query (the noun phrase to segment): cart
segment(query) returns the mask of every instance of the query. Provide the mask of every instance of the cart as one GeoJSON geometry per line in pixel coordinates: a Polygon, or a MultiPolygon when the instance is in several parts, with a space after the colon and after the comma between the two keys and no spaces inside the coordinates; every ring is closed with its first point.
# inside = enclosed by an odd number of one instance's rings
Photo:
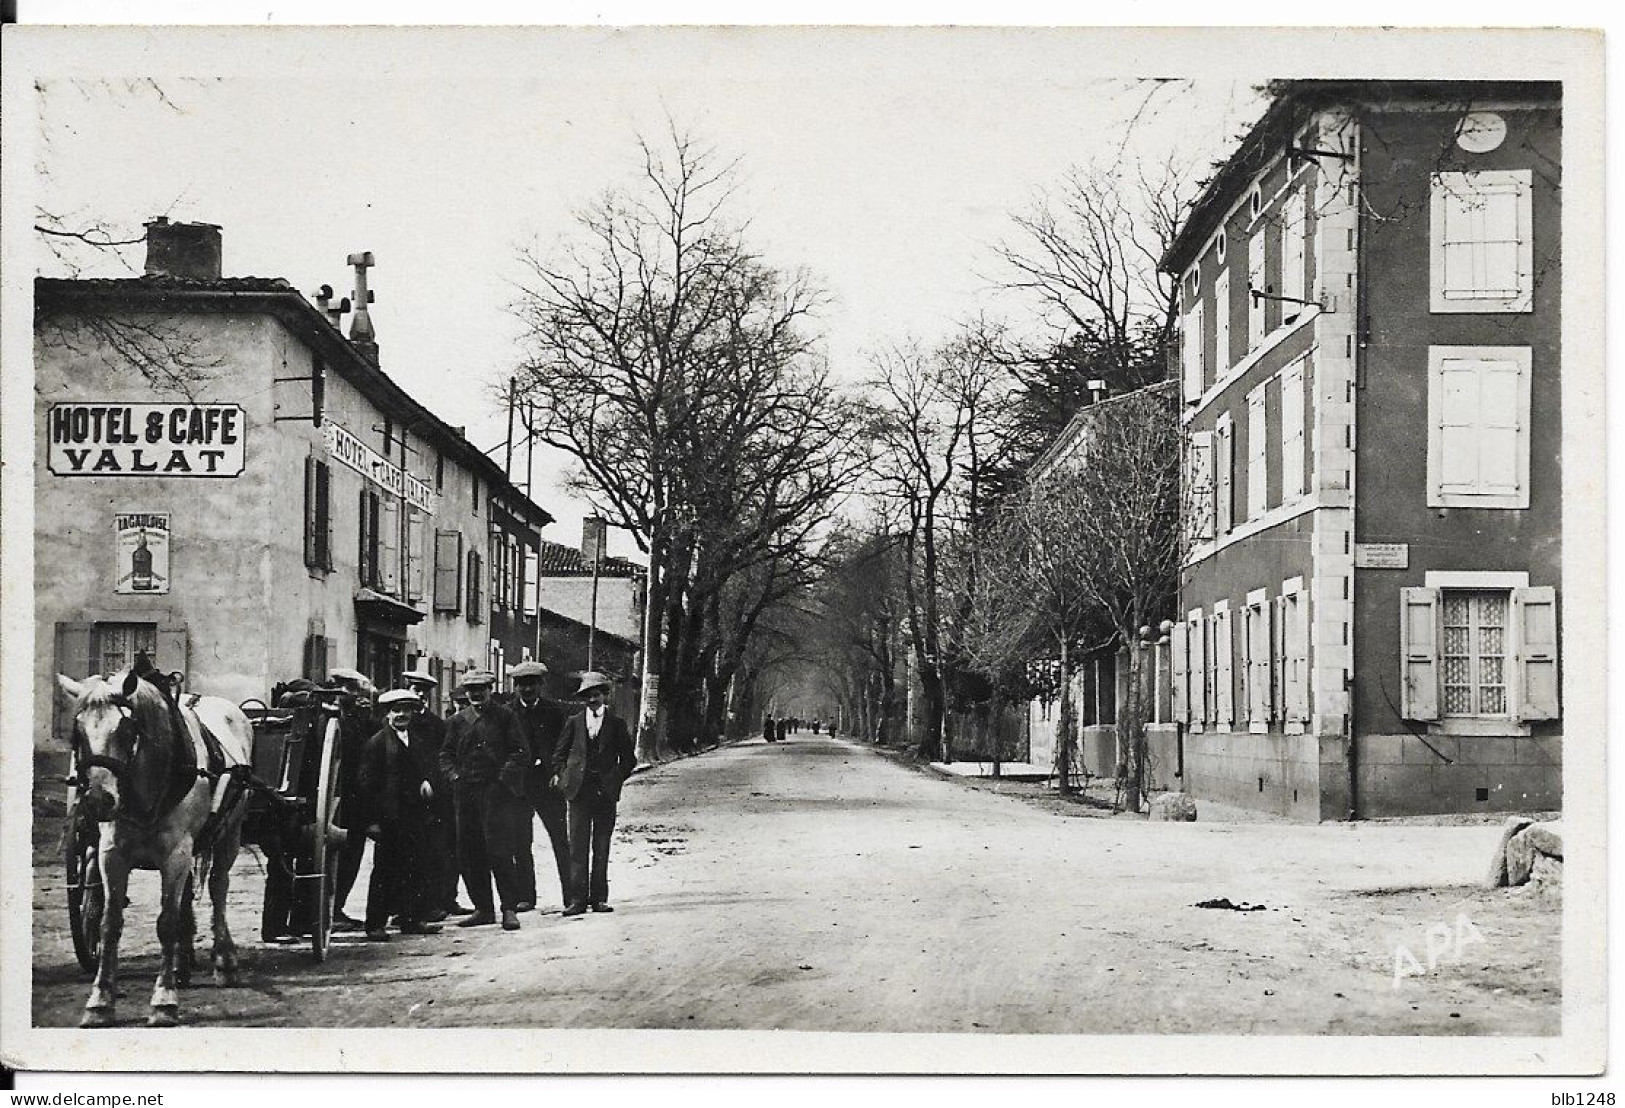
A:
{"type": "MultiPolygon", "coordinates": [[[[330,947],[337,847],[346,840],[339,810],[341,743],[340,710],[341,689],[317,687],[284,694],[280,685],[271,698],[276,708],[254,698],[240,705],[254,728],[250,772],[244,779],[247,807],[242,826],[242,843],[259,847],[267,862],[261,933],[264,942],[308,937],[315,962],[325,961],[330,947]]],[[[82,811],[75,790],[76,773],[71,771],[64,841],[68,912],[76,959],[87,973],[95,973],[99,963],[104,896],[99,867],[100,825],[82,811]]]]}

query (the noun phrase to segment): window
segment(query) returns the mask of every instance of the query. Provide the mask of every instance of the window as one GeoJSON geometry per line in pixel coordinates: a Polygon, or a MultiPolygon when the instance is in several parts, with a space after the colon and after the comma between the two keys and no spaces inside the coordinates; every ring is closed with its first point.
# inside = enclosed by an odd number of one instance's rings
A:
{"type": "Polygon", "coordinates": [[[395,496],[385,495],[374,498],[378,508],[378,572],[377,576],[378,586],[382,591],[392,596],[400,595],[404,584],[401,580],[402,526],[401,503],[395,496]]]}
{"type": "Polygon", "coordinates": [[[1528,508],[1529,424],[1531,351],[1527,347],[1429,347],[1429,407],[1428,506],[1437,507],[1528,508]]]}
{"type": "Polygon", "coordinates": [[[364,487],[359,494],[358,578],[362,587],[375,588],[379,585],[379,536],[380,524],[379,497],[364,487]]]}
{"type": "Polygon", "coordinates": [[[1233,499],[1234,433],[1231,415],[1225,412],[1217,419],[1214,433],[1215,498],[1216,532],[1221,535],[1230,532],[1234,525],[1233,499]]]}
{"type": "Polygon", "coordinates": [[[1185,399],[1187,403],[1199,402],[1205,389],[1204,304],[1196,300],[1185,314],[1181,333],[1181,349],[1185,399]]]}
{"type": "Polygon", "coordinates": [[[1283,584],[1282,595],[1277,599],[1278,611],[1275,629],[1276,653],[1279,660],[1276,667],[1277,703],[1280,717],[1286,722],[1288,731],[1309,721],[1309,626],[1307,602],[1301,578],[1293,578],[1283,584]]]}
{"type": "Polygon", "coordinates": [[[444,454],[438,451],[436,453],[435,476],[435,484],[437,493],[442,492],[444,488],[445,462],[444,454]]]}
{"type": "Polygon", "coordinates": [[[1177,625],[1172,641],[1173,655],[1173,697],[1175,718],[1199,731],[1206,719],[1207,703],[1206,687],[1208,683],[1203,618],[1201,609],[1194,609],[1189,612],[1185,621],[1177,625]]]}
{"type": "Polygon", "coordinates": [[[95,626],[92,660],[97,672],[107,677],[134,665],[138,653],[145,653],[155,664],[175,666],[170,661],[158,659],[157,625],[152,623],[100,623],[95,626]]]}
{"type": "Polygon", "coordinates": [[[505,569],[505,548],[500,534],[492,530],[488,537],[488,553],[492,574],[490,597],[493,610],[500,610],[504,604],[507,579],[505,569]]]}
{"type": "Polygon", "coordinates": [[[1227,234],[1222,230],[1216,237],[1215,242],[1216,257],[1218,262],[1222,263],[1226,260],[1227,244],[1227,234]]]}
{"type": "Polygon", "coordinates": [[[1298,189],[1293,192],[1284,205],[1282,219],[1281,295],[1286,299],[1281,300],[1282,324],[1293,322],[1302,314],[1306,305],[1299,302],[1306,298],[1306,206],[1304,190],[1298,189]]]}
{"type": "Polygon", "coordinates": [[[1532,310],[1533,271],[1532,254],[1532,176],[1529,170],[1438,173],[1432,179],[1430,275],[1431,307],[1434,312],[1527,312],[1532,310]]]}
{"type": "Polygon", "coordinates": [[[1558,718],[1558,652],[1555,590],[1549,587],[1482,588],[1414,587],[1401,589],[1402,712],[1406,719],[1440,721],[1483,719],[1517,721],[1558,718]]]}
{"type": "Polygon", "coordinates": [[[1268,428],[1265,386],[1261,384],[1248,393],[1248,427],[1247,514],[1249,519],[1256,519],[1263,515],[1267,507],[1267,474],[1268,428]]]}
{"type": "Polygon", "coordinates": [[[1230,275],[1228,270],[1223,270],[1215,281],[1215,345],[1216,351],[1215,374],[1216,378],[1223,378],[1232,363],[1230,343],[1230,322],[1231,310],[1230,275]]]}
{"type": "Polygon", "coordinates": [[[481,606],[483,595],[483,566],[481,555],[476,551],[470,550],[468,554],[467,567],[467,599],[466,614],[470,622],[480,622],[484,618],[481,606]]]}
{"type": "Polygon", "coordinates": [[[437,612],[457,613],[461,606],[462,533],[456,531],[442,531],[435,532],[434,607],[437,612]]]}
{"type": "Polygon", "coordinates": [[[523,596],[523,571],[524,567],[521,550],[517,536],[510,533],[507,538],[508,554],[508,572],[510,580],[508,609],[516,613],[522,611],[524,605],[523,596]]]}
{"type": "Polygon", "coordinates": [[[478,514],[480,510],[480,485],[479,480],[476,475],[471,474],[471,484],[472,510],[474,514],[478,514]]]}
{"type": "Polygon", "coordinates": [[[407,577],[405,597],[410,603],[423,600],[425,584],[425,547],[428,520],[426,514],[414,509],[408,509],[407,528],[407,577]]]}
{"type": "Polygon", "coordinates": [[[1251,217],[1255,218],[1259,215],[1263,208],[1263,194],[1261,185],[1255,185],[1249,197],[1249,212],[1251,217]]]}
{"type": "Polygon", "coordinates": [[[308,568],[329,572],[332,568],[331,531],[331,473],[327,462],[308,456],[305,462],[304,558],[308,568]]]}
{"type": "Polygon", "coordinates": [[[1304,441],[1305,415],[1305,361],[1299,361],[1283,371],[1281,381],[1282,503],[1292,503],[1305,492],[1305,464],[1304,441]]]}
{"type": "Polygon", "coordinates": [[[1187,455],[1186,508],[1184,515],[1187,522],[1189,540],[1193,543],[1214,538],[1213,432],[1193,431],[1188,436],[1187,455]]]}
{"type": "Polygon", "coordinates": [[[1248,252],[1248,282],[1249,286],[1248,307],[1248,350],[1259,347],[1267,332],[1265,312],[1267,303],[1259,294],[1268,292],[1265,263],[1265,230],[1261,228],[1250,237],[1248,252]]]}
{"type": "Polygon", "coordinates": [[[535,547],[527,545],[524,551],[524,582],[522,604],[524,611],[533,613],[538,604],[539,590],[539,550],[535,547]]]}

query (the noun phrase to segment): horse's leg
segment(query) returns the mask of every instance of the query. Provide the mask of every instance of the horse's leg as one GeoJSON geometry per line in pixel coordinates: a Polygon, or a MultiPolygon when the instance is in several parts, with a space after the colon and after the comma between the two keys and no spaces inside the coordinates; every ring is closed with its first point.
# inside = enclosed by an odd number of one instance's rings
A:
{"type": "Polygon", "coordinates": [[[116,1000],[116,980],[119,943],[122,931],[128,879],[128,863],[119,850],[111,844],[111,836],[103,834],[99,856],[105,903],[103,911],[101,950],[97,974],[81,1022],[81,1027],[104,1027],[113,1025],[116,1000]]]}
{"type": "Polygon", "coordinates": [[[158,1027],[175,1026],[178,1022],[178,997],[175,978],[178,945],[181,938],[183,905],[182,901],[191,872],[192,850],[190,837],[182,839],[164,861],[161,868],[162,893],[157,928],[162,950],[159,974],[153,992],[148,1025],[158,1027]]]}
{"type": "Polygon", "coordinates": [[[180,988],[190,987],[192,974],[195,964],[195,952],[194,945],[196,928],[195,907],[196,876],[194,870],[188,874],[185,890],[181,899],[180,930],[178,941],[176,969],[176,983],[180,988]]]}
{"type": "Polygon", "coordinates": [[[216,982],[225,986],[235,986],[238,968],[235,945],[228,927],[226,912],[231,870],[238,854],[241,830],[242,808],[237,813],[221,828],[219,838],[215,844],[209,869],[208,884],[211,900],[213,942],[211,956],[216,982]]]}

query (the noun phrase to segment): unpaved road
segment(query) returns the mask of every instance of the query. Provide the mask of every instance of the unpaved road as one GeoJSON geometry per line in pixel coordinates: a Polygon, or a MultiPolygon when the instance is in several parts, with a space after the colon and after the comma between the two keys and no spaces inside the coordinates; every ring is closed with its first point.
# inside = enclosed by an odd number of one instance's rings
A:
{"type": "MultiPolygon", "coordinates": [[[[230,919],[244,951],[243,985],[218,989],[205,976],[182,996],[188,1026],[422,1026],[787,1029],[857,1031],[1348,1034],[1557,1034],[1560,1014],[1559,906],[1528,894],[1475,888],[1499,832],[1495,826],[1160,824],[1037,803],[907,768],[847,740],[801,736],[780,746],[752,742],[681,760],[634,777],[626,789],[610,876],[614,915],[525,914],[520,933],[484,928],[372,945],[341,935],[327,964],[312,966],[303,949],[258,943],[259,861],[245,854],[236,871],[230,919]],[[1405,947],[1426,971],[1431,941],[1438,961],[1429,972],[1394,982],[1395,950],[1405,947]],[[1262,912],[1199,909],[1196,902],[1220,897],[1267,906],[1262,912]]],[[[44,830],[36,837],[34,1022],[41,1026],[74,1024],[87,991],[68,942],[62,885],[44,830]]],[[[156,965],[152,876],[133,881],[121,980],[121,1021],[141,1021],[156,965]]]]}

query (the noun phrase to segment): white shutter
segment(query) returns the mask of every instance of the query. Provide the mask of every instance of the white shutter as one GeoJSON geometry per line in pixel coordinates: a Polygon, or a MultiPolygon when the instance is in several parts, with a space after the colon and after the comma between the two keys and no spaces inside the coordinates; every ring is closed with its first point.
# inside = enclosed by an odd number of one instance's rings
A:
{"type": "Polygon", "coordinates": [[[1309,718],[1309,629],[1310,625],[1308,599],[1305,593],[1300,592],[1286,597],[1287,625],[1283,630],[1284,646],[1288,660],[1285,686],[1286,718],[1289,722],[1307,723],[1309,718]]]}
{"type": "Polygon", "coordinates": [[[1267,303],[1263,298],[1252,296],[1253,291],[1264,293],[1269,291],[1266,277],[1265,258],[1265,236],[1262,228],[1250,237],[1248,249],[1249,294],[1248,299],[1248,350],[1255,349],[1262,341],[1267,332],[1265,314],[1267,303]]]}
{"type": "Polygon", "coordinates": [[[1435,720],[1439,718],[1439,590],[1435,588],[1409,587],[1401,589],[1401,613],[1402,717],[1411,720],[1435,720]]]}
{"type": "Polygon", "coordinates": [[[1433,178],[1431,213],[1431,309],[1436,312],[1524,312],[1532,310],[1532,174],[1529,170],[1437,173],[1433,178]]]}
{"type": "Polygon", "coordinates": [[[394,496],[386,493],[380,496],[379,528],[380,532],[378,542],[380,564],[378,577],[383,592],[397,596],[400,591],[400,503],[394,496]]]}
{"type": "Polygon", "coordinates": [[[1199,299],[1185,314],[1182,328],[1181,351],[1184,380],[1184,395],[1186,403],[1195,403],[1202,397],[1205,387],[1204,344],[1204,305],[1199,299]]]}
{"type": "Polygon", "coordinates": [[[525,579],[523,604],[525,611],[534,614],[538,608],[539,590],[539,553],[536,547],[525,546],[525,579]]]}
{"type": "Polygon", "coordinates": [[[1214,433],[1215,499],[1216,531],[1219,535],[1227,533],[1234,527],[1234,502],[1233,483],[1234,461],[1234,433],[1230,416],[1227,412],[1217,421],[1214,433]]]}
{"type": "Polygon", "coordinates": [[[1231,284],[1230,271],[1226,268],[1220,272],[1215,283],[1215,379],[1222,379],[1232,364],[1230,341],[1231,299],[1231,284]]]}
{"type": "Polygon", "coordinates": [[[1260,384],[1248,394],[1248,461],[1247,484],[1247,519],[1255,519],[1264,514],[1267,506],[1267,469],[1268,425],[1266,417],[1265,386],[1260,384]]]}
{"type": "Polygon", "coordinates": [[[1213,621],[1213,644],[1214,654],[1216,722],[1226,727],[1233,726],[1235,719],[1233,670],[1234,640],[1229,610],[1215,614],[1213,621]]]}
{"type": "Polygon", "coordinates": [[[1248,719],[1256,723],[1268,722],[1271,718],[1271,643],[1270,624],[1271,606],[1266,602],[1250,609],[1250,676],[1248,719]]]}
{"type": "Polygon", "coordinates": [[[1282,503],[1291,503],[1304,493],[1304,440],[1305,408],[1304,363],[1298,362],[1284,371],[1281,379],[1282,503]]]}
{"type": "Polygon", "coordinates": [[[1531,350],[1526,347],[1431,347],[1429,353],[1430,387],[1429,506],[1523,507],[1528,505],[1529,411],[1531,350]]]}
{"type": "Polygon", "coordinates": [[[1271,686],[1269,695],[1271,718],[1284,722],[1288,717],[1286,689],[1288,679],[1289,663],[1286,644],[1288,610],[1288,599],[1284,596],[1277,596],[1272,603],[1273,613],[1271,629],[1271,686]]]}
{"type": "Polygon", "coordinates": [[[1207,633],[1207,622],[1199,612],[1189,621],[1190,671],[1190,715],[1192,724],[1207,722],[1209,698],[1207,694],[1210,669],[1206,647],[1207,633]]]}
{"type": "Polygon", "coordinates": [[[1281,303],[1284,323],[1295,319],[1304,311],[1305,305],[1294,302],[1306,299],[1306,232],[1305,197],[1302,189],[1293,192],[1284,205],[1282,224],[1282,252],[1281,295],[1286,298],[1281,303]]]}
{"type": "Polygon", "coordinates": [[[1189,691],[1189,628],[1185,622],[1177,622],[1171,628],[1170,638],[1171,695],[1172,719],[1176,722],[1189,724],[1190,720],[1189,691]]]}
{"type": "Polygon", "coordinates": [[[1188,473],[1186,515],[1189,539],[1194,542],[1210,539],[1214,536],[1213,451],[1213,433],[1205,431],[1192,431],[1188,437],[1188,473]]]}
{"type": "Polygon", "coordinates": [[[414,602],[423,598],[424,594],[426,523],[426,518],[421,512],[409,509],[408,522],[408,583],[406,599],[414,602]]]}
{"type": "Polygon", "coordinates": [[[1559,718],[1558,632],[1555,590],[1548,586],[1513,589],[1512,595],[1517,652],[1517,674],[1519,682],[1517,718],[1524,721],[1559,718]]]}

